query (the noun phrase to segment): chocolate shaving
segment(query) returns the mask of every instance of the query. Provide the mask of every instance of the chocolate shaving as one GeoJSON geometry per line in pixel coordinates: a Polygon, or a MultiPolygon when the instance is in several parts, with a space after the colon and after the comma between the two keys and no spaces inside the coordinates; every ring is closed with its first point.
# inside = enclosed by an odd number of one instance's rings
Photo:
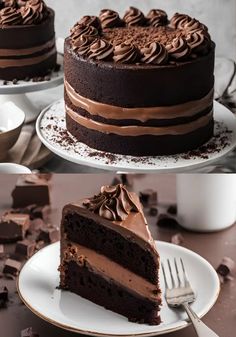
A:
{"type": "Polygon", "coordinates": [[[158,209],[155,207],[151,207],[149,211],[149,215],[154,217],[157,216],[158,212],[158,209]]]}
{"type": "Polygon", "coordinates": [[[232,280],[233,279],[232,274],[235,270],[235,265],[236,267],[235,261],[233,260],[229,257],[224,257],[221,262],[217,269],[216,270],[219,276],[221,283],[223,283],[226,281],[232,280]]]}

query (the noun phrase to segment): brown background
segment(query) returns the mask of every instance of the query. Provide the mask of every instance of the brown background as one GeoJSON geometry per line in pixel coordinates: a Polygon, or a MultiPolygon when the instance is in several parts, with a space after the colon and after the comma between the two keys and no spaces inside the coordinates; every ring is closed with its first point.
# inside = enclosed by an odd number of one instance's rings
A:
{"type": "MultiPolygon", "coordinates": [[[[15,291],[15,281],[0,279],[0,285],[7,285],[10,291],[10,302],[7,309],[0,310],[0,337],[16,337],[20,336],[20,330],[25,328],[31,326],[40,334],[40,337],[71,337],[77,335],[55,327],[37,317],[21,304],[19,299],[15,291]]],[[[60,223],[61,209],[67,202],[74,201],[82,197],[91,195],[97,192],[102,184],[108,184],[112,182],[114,175],[86,175],[57,175],[53,177],[52,184],[52,204],[53,208],[52,217],[52,221],[55,225],[60,223]]],[[[214,267],[218,266],[223,256],[229,256],[236,260],[236,225],[224,231],[211,234],[200,234],[181,231],[184,238],[184,246],[198,253],[209,261],[214,267]]],[[[233,337],[236,333],[236,280],[223,284],[219,298],[216,304],[209,313],[205,316],[204,320],[209,326],[213,328],[220,337],[233,337]]],[[[134,182],[134,190],[138,191],[145,188],[154,188],[158,190],[159,196],[160,203],[171,203],[175,202],[175,175],[151,175],[147,176],[143,175],[139,176],[135,175],[134,182]]],[[[11,203],[11,192],[13,188],[17,177],[13,176],[0,175],[0,211],[4,210],[10,207],[11,203]]],[[[147,217],[153,235],[155,239],[170,241],[172,235],[176,233],[176,230],[164,229],[157,228],[156,224],[156,218],[151,217],[147,217]]],[[[190,327],[180,331],[165,336],[180,337],[191,337],[195,336],[194,330],[190,327]]],[[[9,246],[6,248],[10,251],[13,247],[9,246]]],[[[0,272],[2,268],[2,264],[0,262],[0,272]]]]}

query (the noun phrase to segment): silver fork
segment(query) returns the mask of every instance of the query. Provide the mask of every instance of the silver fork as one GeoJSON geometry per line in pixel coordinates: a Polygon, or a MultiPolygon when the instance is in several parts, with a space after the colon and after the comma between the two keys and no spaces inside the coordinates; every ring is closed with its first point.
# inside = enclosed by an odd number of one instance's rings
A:
{"type": "Polygon", "coordinates": [[[167,281],[167,273],[164,265],[162,262],[162,268],[164,277],[165,287],[166,287],[165,296],[167,303],[170,307],[182,307],[186,310],[187,314],[193,325],[198,336],[199,337],[219,337],[217,334],[204,324],[190,306],[189,304],[194,302],[196,298],[195,294],[191,287],[189,280],[188,280],[183,261],[180,257],[180,262],[181,268],[179,268],[176,258],[174,260],[174,267],[176,275],[176,278],[174,278],[171,264],[169,259],[167,259],[167,263],[170,275],[171,284],[170,288],[167,281]]]}

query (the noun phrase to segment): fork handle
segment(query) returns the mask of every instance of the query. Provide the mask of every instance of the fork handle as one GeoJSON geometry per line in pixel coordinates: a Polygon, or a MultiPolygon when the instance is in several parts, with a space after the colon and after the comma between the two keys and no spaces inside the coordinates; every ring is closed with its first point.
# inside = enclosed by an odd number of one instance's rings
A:
{"type": "Polygon", "coordinates": [[[187,313],[191,321],[198,336],[199,337],[219,337],[217,334],[201,321],[199,317],[197,315],[192,309],[189,305],[188,303],[184,303],[183,306],[187,313]]]}

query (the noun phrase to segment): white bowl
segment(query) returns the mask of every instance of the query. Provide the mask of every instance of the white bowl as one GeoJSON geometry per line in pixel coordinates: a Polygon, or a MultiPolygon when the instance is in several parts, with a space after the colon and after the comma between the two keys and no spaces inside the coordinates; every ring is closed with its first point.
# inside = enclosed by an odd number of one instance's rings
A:
{"type": "Polygon", "coordinates": [[[0,174],[6,174],[4,173],[11,174],[29,174],[32,172],[26,167],[18,164],[10,163],[0,163],[0,174]]]}
{"type": "Polygon", "coordinates": [[[14,104],[15,103],[10,102],[6,102],[0,106],[0,160],[2,160],[6,157],[7,153],[9,150],[16,142],[19,137],[25,118],[25,113],[14,104]]]}

